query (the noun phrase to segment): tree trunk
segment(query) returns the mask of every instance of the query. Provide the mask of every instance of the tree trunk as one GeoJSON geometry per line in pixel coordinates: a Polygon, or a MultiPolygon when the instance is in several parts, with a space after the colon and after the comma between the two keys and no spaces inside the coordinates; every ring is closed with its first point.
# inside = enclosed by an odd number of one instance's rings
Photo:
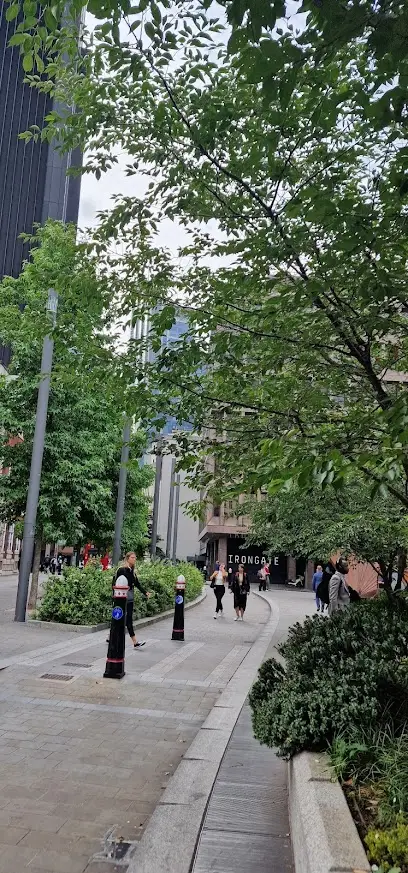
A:
{"type": "Polygon", "coordinates": [[[401,590],[402,586],[402,582],[404,575],[406,567],[407,561],[407,552],[405,549],[401,549],[398,555],[397,574],[397,582],[394,590],[401,590]]]}
{"type": "Polygon", "coordinates": [[[34,610],[36,609],[38,593],[39,569],[40,565],[42,542],[42,538],[40,534],[35,540],[32,575],[31,585],[28,606],[28,610],[34,610]]]}

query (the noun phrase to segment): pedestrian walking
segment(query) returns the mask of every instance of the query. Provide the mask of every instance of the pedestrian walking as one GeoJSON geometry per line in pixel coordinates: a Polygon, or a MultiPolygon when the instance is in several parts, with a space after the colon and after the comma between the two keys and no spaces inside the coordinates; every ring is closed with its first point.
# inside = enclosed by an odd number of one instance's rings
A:
{"type": "Polygon", "coordinates": [[[57,567],[57,560],[56,556],[53,556],[50,563],[50,570],[52,575],[55,575],[57,567]]]}
{"type": "Polygon", "coordinates": [[[57,571],[58,575],[61,575],[63,563],[63,559],[62,556],[59,556],[57,560],[57,571]]]}
{"type": "Polygon", "coordinates": [[[237,572],[234,577],[231,588],[234,595],[234,607],[236,614],[235,621],[243,621],[247,603],[247,597],[250,591],[250,584],[248,576],[242,564],[240,565],[237,572]]]}
{"type": "Polygon", "coordinates": [[[211,586],[214,590],[216,601],[216,610],[214,615],[214,619],[217,619],[219,613],[223,614],[222,600],[225,594],[225,585],[228,575],[225,569],[225,564],[218,564],[218,570],[217,568],[211,577],[211,586]]]}
{"type": "Polygon", "coordinates": [[[316,570],[313,575],[312,586],[315,593],[316,604],[317,612],[324,612],[325,606],[324,602],[320,600],[320,599],[317,593],[317,589],[323,577],[323,570],[322,565],[318,564],[316,570]]]}
{"type": "Polygon", "coordinates": [[[266,589],[270,591],[270,567],[268,562],[266,562],[264,566],[265,575],[266,589]]]}
{"type": "Polygon", "coordinates": [[[266,591],[267,579],[267,575],[265,571],[265,566],[262,566],[258,572],[257,575],[259,583],[259,591],[266,591]]]}
{"type": "Polygon", "coordinates": [[[106,553],[102,558],[101,556],[100,563],[102,567],[102,570],[106,571],[108,569],[109,565],[109,554],[106,553]]]}
{"type": "Polygon", "coordinates": [[[138,588],[145,597],[149,600],[151,593],[144,590],[140,583],[138,578],[135,572],[136,558],[135,552],[127,552],[123,566],[119,567],[113,579],[113,585],[119,576],[125,576],[127,580],[129,587],[127,594],[126,613],[126,625],[129,635],[132,640],[134,648],[139,648],[145,645],[145,641],[139,642],[137,641],[133,625],[134,593],[134,587],[138,588]]]}
{"type": "Polygon", "coordinates": [[[329,583],[329,615],[333,615],[338,610],[346,608],[350,603],[350,592],[346,582],[346,576],[349,570],[349,564],[347,558],[341,557],[336,563],[336,571],[332,576],[329,583]]]}

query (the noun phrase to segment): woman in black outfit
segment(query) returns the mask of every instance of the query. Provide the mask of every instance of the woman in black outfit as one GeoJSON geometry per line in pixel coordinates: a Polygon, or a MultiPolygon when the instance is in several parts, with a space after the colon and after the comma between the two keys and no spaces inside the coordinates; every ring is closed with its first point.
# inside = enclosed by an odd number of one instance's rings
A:
{"type": "Polygon", "coordinates": [[[248,575],[245,571],[243,566],[240,565],[237,572],[234,576],[231,588],[234,595],[234,606],[236,613],[235,621],[241,620],[242,622],[247,602],[247,596],[250,591],[250,585],[248,575]]]}
{"type": "Polygon", "coordinates": [[[134,570],[136,562],[136,554],[133,552],[128,552],[125,557],[125,561],[122,567],[119,567],[115,575],[113,584],[119,576],[125,576],[127,580],[129,587],[127,594],[126,617],[126,627],[134,645],[134,649],[144,646],[146,642],[138,642],[136,639],[133,623],[134,593],[134,588],[137,587],[146,598],[150,598],[151,594],[143,589],[136,575],[134,570]]]}

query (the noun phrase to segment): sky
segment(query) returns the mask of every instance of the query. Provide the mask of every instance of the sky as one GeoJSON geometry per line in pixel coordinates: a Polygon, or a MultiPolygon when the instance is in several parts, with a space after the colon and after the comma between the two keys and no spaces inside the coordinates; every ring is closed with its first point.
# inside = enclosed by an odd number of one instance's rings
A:
{"type": "MultiPolygon", "coordinates": [[[[142,196],[147,184],[145,177],[135,175],[130,177],[126,175],[125,170],[129,158],[125,153],[119,156],[118,164],[102,176],[99,182],[93,175],[87,174],[82,177],[79,219],[79,226],[82,230],[97,226],[97,212],[108,209],[112,204],[111,198],[115,194],[138,197],[142,196]]],[[[183,227],[177,223],[166,219],[162,224],[158,240],[159,245],[167,246],[175,254],[179,247],[187,243],[188,237],[183,227]]],[[[302,26],[302,17],[296,13],[300,4],[299,0],[287,0],[287,9],[289,14],[293,16],[292,23],[302,26]]],[[[88,15],[86,25],[91,29],[95,20],[88,15]]]]}

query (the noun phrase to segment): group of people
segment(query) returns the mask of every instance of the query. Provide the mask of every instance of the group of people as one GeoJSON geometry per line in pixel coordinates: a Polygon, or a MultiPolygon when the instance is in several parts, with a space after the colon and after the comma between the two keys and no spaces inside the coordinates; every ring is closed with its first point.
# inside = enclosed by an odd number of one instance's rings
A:
{"type": "Polygon", "coordinates": [[[346,577],[349,571],[349,563],[346,557],[341,556],[334,565],[331,560],[326,564],[324,571],[322,565],[318,565],[313,576],[313,591],[315,592],[317,613],[324,614],[326,610],[330,616],[338,610],[343,609],[349,605],[351,601],[360,599],[358,594],[354,589],[347,585],[346,577]]]}
{"type": "Polygon", "coordinates": [[[53,575],[61,575],[62,569],[66,561],[61,555],[51,557],[46,555],[40,563],[40,572],[49,572],[53,575]]]}
{"type": "Polygon", "coordinates": [[[223,616],[223,599],[226,592],[226,585],[234,597],[235,621],[243,621],[247,603],[247,597],[250,591],[250,584],[248,576],[242,564],[239,566],[237,572],[231,576],[227,572],[224,564],[216,562],[215,570],[210,579],[212,589],[213,587],[216,600],[216,607],[214,619],[217,619],[219,615],[223,616]]]}

